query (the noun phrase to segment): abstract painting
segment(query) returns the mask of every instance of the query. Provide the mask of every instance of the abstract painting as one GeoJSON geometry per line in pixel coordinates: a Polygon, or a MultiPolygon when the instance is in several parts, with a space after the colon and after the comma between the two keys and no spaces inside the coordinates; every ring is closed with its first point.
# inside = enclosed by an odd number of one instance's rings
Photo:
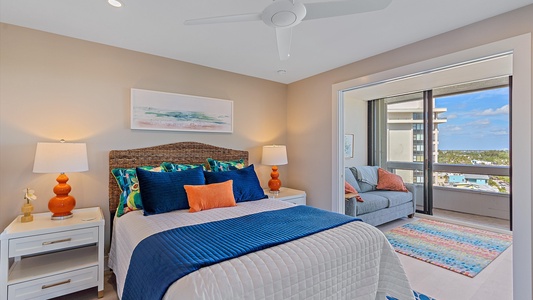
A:
{"type": "Polygon", "coordinates": [[[214,132],[229,133],[233,133],[233,101],[203,97],[162,92],[138,89],[131,89],[131,129],[153,130],[184,131],[214,132]]]}
{"type": "Polygon", "coordinates": [[[353,158],[354,154],[353,148],[354,144],[354,135],[352,134],[345,134],[344,139],[344,157],[347,158],[353,158]]]}

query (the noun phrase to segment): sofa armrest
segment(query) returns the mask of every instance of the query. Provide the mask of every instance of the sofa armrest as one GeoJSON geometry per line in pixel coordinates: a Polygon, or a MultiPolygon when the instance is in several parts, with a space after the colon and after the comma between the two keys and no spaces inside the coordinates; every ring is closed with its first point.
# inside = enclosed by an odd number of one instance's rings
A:
{"type": "Polygon", "coordinates": [[[417,194],[417,189],[415,186],[415,184],[407,183],[405,184],[404,184],[407,189],[407,190],[411,192],[413,196],[412,202],[413,206],[413,214],[416,210],[416,206],[417,194]]]}
{"type": "Polygon", "coordinates": [[[353,194],[354,196],[348,198],[348,195],[350,194],[346,194],[345,197],[345,214],[351,216],[356,216],[356,201],[355,194],[353,194]]]}
{"type": "Polygon", "coordinates": [[[413,196],[415,194],[416,190],[414,186],[414,184],[410,183],[404,183],[404,184],[408,191],[409,190],[412,194],[413,192],[413,196]]]}

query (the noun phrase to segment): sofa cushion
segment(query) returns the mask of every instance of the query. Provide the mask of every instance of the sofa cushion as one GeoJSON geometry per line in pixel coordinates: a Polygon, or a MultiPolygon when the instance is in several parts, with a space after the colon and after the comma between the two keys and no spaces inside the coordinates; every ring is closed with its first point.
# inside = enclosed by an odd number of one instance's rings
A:
{"type": "Polygon", "coordinates": [[[362,193],[363,199],[367,199],[364,197],[368,194],[369,194],[382,197],[387,199],[389,202],[387,207],[392,207],[405,203],[409,202],[413,200],[413,194],[410,192],[387,191],[384,190],[378,190],[374,191],[365,193],[362,193]]]}
{"type": "Polygon", "coordinates": [[[353,187],[354,187],[357,192],[361,192],[361,188],[360,188],[355,176],[353,172],[352,173],[352,168],[346,167],[345,168],[345,181],[353,187]]]}
{"type": "Polygon", "coordinates": [[[389,200],[381,195],[378,195],[373,192],[368,192],[364,193],[359,194],[364,201],[365,202],[357,202],[356,207],[356,215],[360,215],[372,212],[383,209],[389,207],[389,200]]]}

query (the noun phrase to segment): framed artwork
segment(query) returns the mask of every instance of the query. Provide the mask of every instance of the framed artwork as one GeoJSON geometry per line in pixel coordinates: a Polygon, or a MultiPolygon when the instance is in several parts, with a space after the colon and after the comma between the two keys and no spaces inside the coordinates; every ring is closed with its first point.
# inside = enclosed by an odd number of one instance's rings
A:
{"type": "Polygon", "coordinates": [[[345,134],[344,137],[344,157],[347,158],[353,158],[354,154],[353,150],[354,142],[354,135],[352,134],[345,134]]]}
{"type": "Polygon", "coordinates": [[[233,101],[203,97],[162,92],[138,89],[131,89],[131,129],[152,130],[182,131],[233,133],[233,101]]]}

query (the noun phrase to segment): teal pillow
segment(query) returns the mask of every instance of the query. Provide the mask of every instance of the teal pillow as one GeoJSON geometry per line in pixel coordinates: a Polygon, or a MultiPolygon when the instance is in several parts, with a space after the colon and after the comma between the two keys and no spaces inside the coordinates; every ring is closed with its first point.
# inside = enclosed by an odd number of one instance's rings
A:
{"type": "Polygon", "coordinates": [[[168,162],[162,162],[160,166],[162,167],[165,172],[174,172],[188,170],[193,168],[202,167],[202,170],[206,170],[205,165],[203,164],[194,165],[192,164],[176,164],[168,162]]]}
{"type": "MultiPolygon", "coordinates": [[[[122,168],[116,168],[111,171],[117,182],[121,191],[119,202],[116,212],[116,216],[119,217],[131,211],[143,209],[141,198],[139,191],[139,183],[137,175],[135,168],[126,169],[122,168]]],[[[143,166],[142,165],[141,169],[150,171],[155,172],[160,172],[162,171],[161,167],[143,166]]]]}
{"type": "Polygon", "coordinates": [[[207,158],[207,161],[211,171],[214,172],[219,172],[235,170],[241,169],[245,167],[244,163],[244,159],[235,160],[231,161],[218,161],[211,158],[207,158]]]}

